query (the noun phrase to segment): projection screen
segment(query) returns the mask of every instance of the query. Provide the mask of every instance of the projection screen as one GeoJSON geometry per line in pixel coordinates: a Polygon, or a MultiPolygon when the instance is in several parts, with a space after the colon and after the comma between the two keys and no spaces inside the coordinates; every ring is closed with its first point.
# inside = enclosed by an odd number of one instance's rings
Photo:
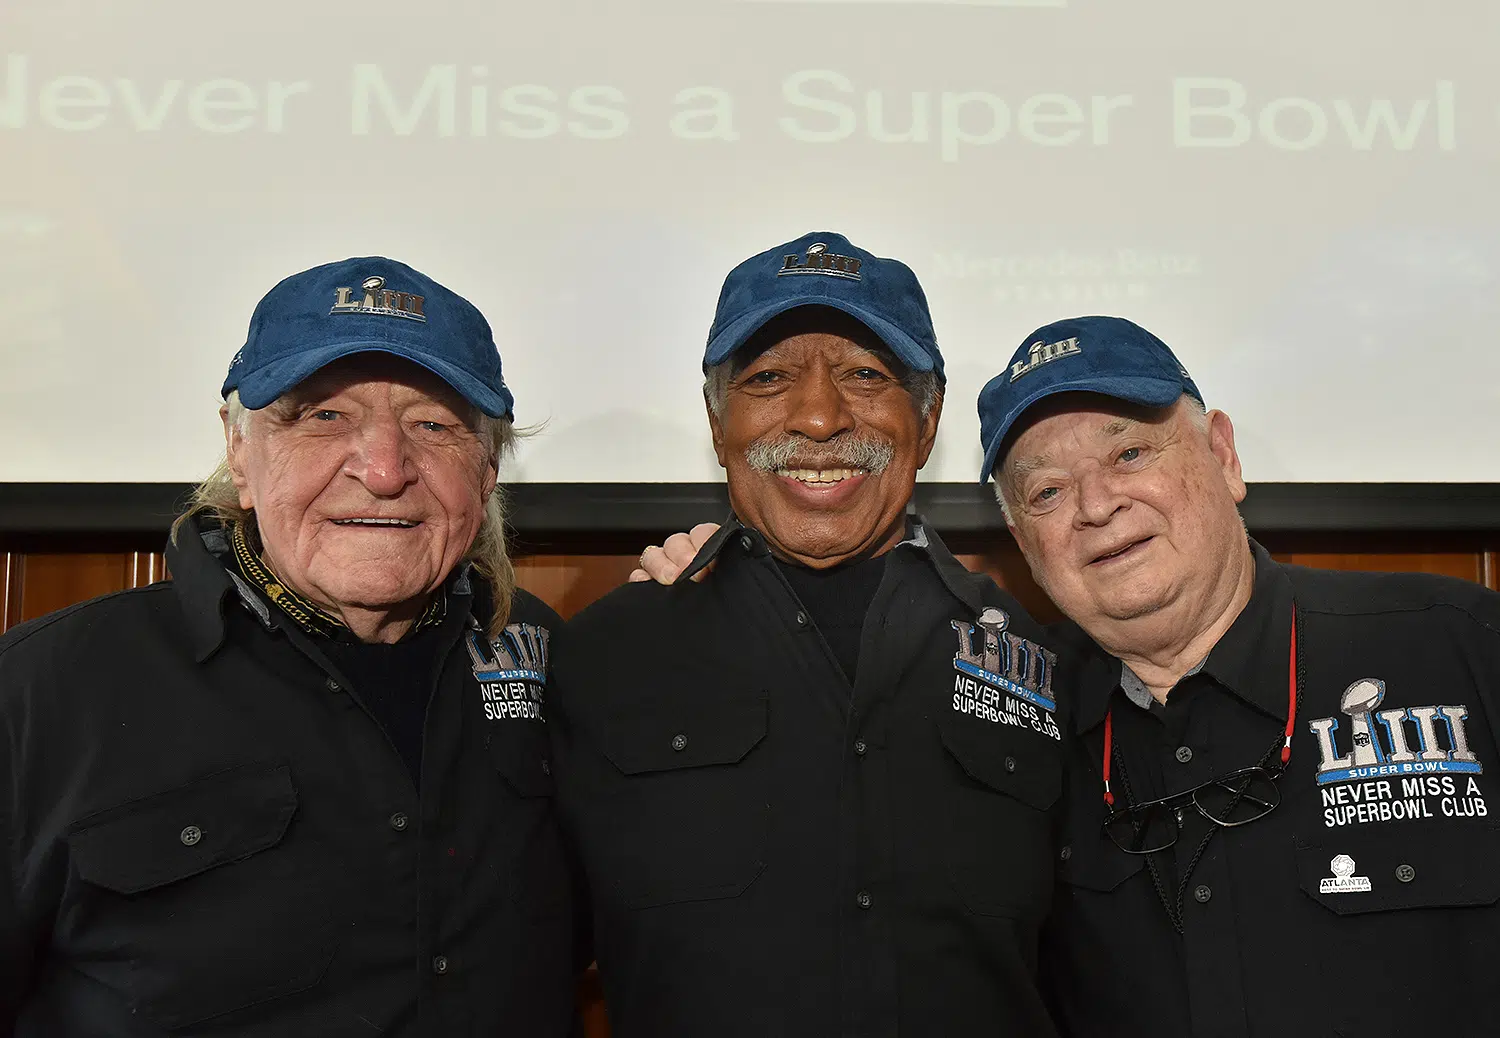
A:
{"type": "Polygon", "coordinates": [[[258,297],[281,277],[315,263],[378,252],[410,262],[473,300],[493,322],[522,425],[539,425],[505,479],[536,482],[685,482],[717,480],[700,395],[702,347],[722,275],[739,259],[811,230],[832,230],[913,266],[927,289],[950,378],[939,446],[923,479],[971,483],[979,462],[974,396],[1034,326],[1083,313],[1123,314],[1172,343],[1209,399],[1234,417],[1251,481],[1485,481],[1500,478],[1499,318],[1500,6],[1488,0],[1443,3],[1153,0],[654,0],[363,4],[5,0],[0,22],[0,482],[190,482],[208,471],[221,449],[217,389],[258,297]]]}

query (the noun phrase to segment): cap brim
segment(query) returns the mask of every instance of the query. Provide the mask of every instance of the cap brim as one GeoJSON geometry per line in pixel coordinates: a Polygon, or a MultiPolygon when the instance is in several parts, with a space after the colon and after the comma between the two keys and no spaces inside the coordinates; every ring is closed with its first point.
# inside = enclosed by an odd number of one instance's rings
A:
{"type": "MultiPolygon", "coordinates": [[[[1010,410],[986,444],[983,466],[979,478],[981,484],[987,483],[991,477],[1002,446],[1014,425],[1030,407],[1047,397],[1066,392],[1086,392],[1148,407],[1163,407],[1176,401],[1186,390],[1182,382],[1146,377],[1129,377],[1107,378],[1092,376],[1059,383],[1046,384],[1024,398],[1010,410]]],[[[995,380],[991,380],[980,393],[981,398],[995,380]]],[[[1008,378],[1008,372],[1003,372],[995,379],[1008,378]]]]}
{"type": "Polygon", "coordinates": [[[825,296],[805,296],[792,299],[778,300],[744,314],[732,322],[710,341],[705,353],[704,364],[705,369],[723,362],[772,319],[791,310],[807,306],[824,306],[844,312],[866,326],[912,370],[925,372],[934,370],[936,364],[930,353],[900,327],[867,309],[845,301],[825,296]]]}
{"type": "Polygon", "coordinates": [[[397,343],[381,341],[356,341],[325,346],[274,361],[242,377],[236,386],[224,388],[226,397],[229,389],[238,389],[241,403],[252,411],[263,408],[328,364],[343,357],[359,353],[376,352],[398,356],[416,363],[444,380],[469,402],[490,417],[500,418],[513,416],[513,398],[507,389],[496,391],[445,360],[397,343]]]}

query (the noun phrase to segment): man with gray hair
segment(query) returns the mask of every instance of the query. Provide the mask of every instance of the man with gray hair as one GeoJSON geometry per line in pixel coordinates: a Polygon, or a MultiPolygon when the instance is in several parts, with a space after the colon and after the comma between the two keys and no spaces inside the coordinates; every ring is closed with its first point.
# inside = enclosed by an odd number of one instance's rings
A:
{"type": "Polygon", "coordinates": [[[1120,318],[1086,317],[1051,324],[1033,333],[979,396],[985,481],[993,475],[1010,526],[1039,584],[1074,623],[1057,632],[1076,718],[1068,759],[1067,832],[1045,963],[1061,1025],[1071,1034],[1161,1038],[1270,1038],[1287,1034],[1384,1036],[1490,1034],[1494,963],[1500,956],[1500,845],[1494,777],[1500,766],[1500,596],[1475,584],[1432,575],[1332,572],[1279,564],[1248,536],[1236,507],[1246,494],[1231,421],[1221,410],[1206,411],[1196,383],[1160,338],[1120,318]]]}
{"type": "Polygon", "coordinates": [[[554,817],[544,698],[555,613],[516,586],[505,546],[497,467],[513,441],[512,402],[488,324],[470,303],[405,264],[374,256],[316,267],[282,281],[260,302],[222,388],[226,457],[174,527],[167,558],[173,581],[83,604],[20,626],[0,641],[0,1034],[32,1038],[169,1035],[568,1035],[573,1023],[573,981],[586,956],[568,859],[554,817]]]}
{"type": "Polygon", "coordinates": [[[1022,609],[990,580],[965,571],[921,517],[907,514],[916,476],[932,449],[942,403],[943,367],[923,293],[910,269],[827,232],[808,235],[745,260],[726,279],[703,362],[709,425],[734,512],[672,586],[631,583],[576,616],[561,635],[554,702],[560,804],[590,879],[600,969],[615,1038],[733,1038],[1053,1033],[1035,978],[1038,931],[1051,894],[1062,757],[1051,653],[1022,609]],[[691,576],[714,562],[715,576],[699,584],[691,576]]]}

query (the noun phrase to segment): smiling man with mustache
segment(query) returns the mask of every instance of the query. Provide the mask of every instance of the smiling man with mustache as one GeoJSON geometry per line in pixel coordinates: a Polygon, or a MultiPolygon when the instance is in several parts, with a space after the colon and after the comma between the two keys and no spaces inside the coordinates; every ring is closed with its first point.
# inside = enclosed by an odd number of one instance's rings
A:
{"type": "Polygon", "coordinates": [[[748,259],[727,276],[704,360],[707,415],[734,512],[672,586],[628,584],[582,613],[559,636],[553,732],[564,823],[580,848],[592,889],[597,953],[616,1038],[982,1034],[1049,1035],[1053,1032],[1036,985],[1037,933],[1051,893],[1062,760],[1051,654],[1020,607],[988,578],[967,573],[920,517],[908,513],[916,476],[932,449],[942,404],[943,370],[923,291],[905,264],[873,256],[834,233],[815,233],[748,259]],[[713,580],[690,578],[713,563],[713,580]]]}

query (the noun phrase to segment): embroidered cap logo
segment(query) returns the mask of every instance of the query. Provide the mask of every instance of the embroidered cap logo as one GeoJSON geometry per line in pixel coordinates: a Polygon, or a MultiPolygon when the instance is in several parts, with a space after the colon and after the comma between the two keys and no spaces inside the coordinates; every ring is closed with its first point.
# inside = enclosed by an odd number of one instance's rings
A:
{"type": "Polygon", "coordinates": [[[826,243],[818,242],[809,246],[805,255],[800,257],[794,254],[784,256],[783,267],[777,272],[777,276],[808,274],[819,274],[857,281],[861,280],[860,269],[862,262],[859,258],[840,255],[828,252],[826,243]]]}
{"type": "Polygon", "coordinates": [[[396,317],[425,322],[426,318],[423,312],[424,296],[385,288],[385,278],[379,276],[365,278],[361,285],[362,295],[356,295],[356,290],[349,287],[335,288],[336,298],[329,314],[367,314],[396,317]]]}
{"type": "Polygon", "coordinates": [[[1082,353],[1077,336],[1054,343],[1036,342],[1029,347],[1029,358],[1026,362],[1018,361],[1012,365],[1009,380],[1013,382],[1044,364],[1068,356],[1076,355],[1082,353]]]}

